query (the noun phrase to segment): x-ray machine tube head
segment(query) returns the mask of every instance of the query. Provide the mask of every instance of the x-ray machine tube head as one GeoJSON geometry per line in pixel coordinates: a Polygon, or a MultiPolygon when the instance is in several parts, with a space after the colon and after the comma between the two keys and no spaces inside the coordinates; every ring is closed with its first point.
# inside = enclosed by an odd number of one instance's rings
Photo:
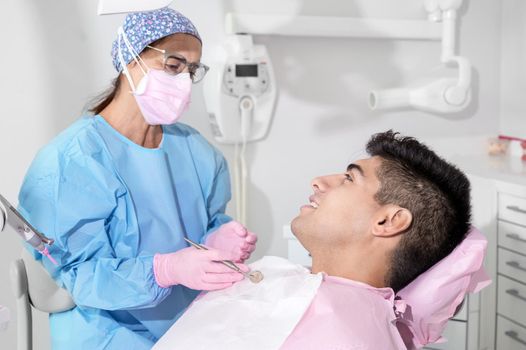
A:
{"type": "Polygon", "coordinates": [[[204,94],[206,107],[208,111],[213,134],[218,142],[229,144],[242,143],[245,135],[247,142],[261,140],[267,135],[275,108],[277,96],[277,86],[271,61],[265,46],[261,45],[254,45],[251,35],[236,34],[228,37],[225,43],[213,50],[214,56],[208,58],[211,68],[209,74],[204,81],[204,94]],[[250,113],[245,107],[250,104],[250,113]],[[242,118],[250,118],[250,120],[242,120],[242,118]]]}

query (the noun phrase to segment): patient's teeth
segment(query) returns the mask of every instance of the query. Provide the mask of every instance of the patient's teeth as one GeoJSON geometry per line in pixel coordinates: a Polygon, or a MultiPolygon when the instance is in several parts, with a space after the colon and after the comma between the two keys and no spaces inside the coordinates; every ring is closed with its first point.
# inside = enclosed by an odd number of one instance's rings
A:
{"type": "Polygon", "coordinates": [[[310,205],[314,208],[318,208],[318,204],[314,202],[310,202],[310,205]]]}

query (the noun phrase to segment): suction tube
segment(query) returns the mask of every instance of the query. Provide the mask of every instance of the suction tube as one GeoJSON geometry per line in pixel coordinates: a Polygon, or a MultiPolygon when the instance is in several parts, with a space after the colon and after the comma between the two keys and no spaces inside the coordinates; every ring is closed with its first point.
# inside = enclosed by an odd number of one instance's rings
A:
{"type": "Polygon", "coordinates": [[[410,93],[408,89],[404,88],[395,88],[397,89],[375,90],[371,91],[369,95],[369,107],[373,110],[387,109],[398,108],[402,108],[406,107],[410,105],[410,93]]]}

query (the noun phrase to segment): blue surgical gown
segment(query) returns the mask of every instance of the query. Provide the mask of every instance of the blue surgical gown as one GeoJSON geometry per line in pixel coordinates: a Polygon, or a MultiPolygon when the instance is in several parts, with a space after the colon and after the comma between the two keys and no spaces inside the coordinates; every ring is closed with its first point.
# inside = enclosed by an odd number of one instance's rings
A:
{"type": "Polygon", "coordinates": [[[163,138],[159,148],[149,149],[137,145],[112,128],[101,116],[87,116],[78,120],[38,153],[25,178],[19,197],[20,210],[30,223],[55,241],[49,250],[58,263],[58,268],[36,253],[35,258],[40,259],[53,278],[70,293],[77,306],[69,311],[53,314],[49,317],[53,350],[72,349],[148,349],[164,334],[196,296],[198,292],[180,285],[162,289],[155,282],[152,264],[154,254],[174,252],[187,246],[182,237],[202,242],[208,234],[231,219],[224,212],[230,197],[230,185],[227,165],[223,156],[192,128],[180,123],[163,128],[163,138]]]}

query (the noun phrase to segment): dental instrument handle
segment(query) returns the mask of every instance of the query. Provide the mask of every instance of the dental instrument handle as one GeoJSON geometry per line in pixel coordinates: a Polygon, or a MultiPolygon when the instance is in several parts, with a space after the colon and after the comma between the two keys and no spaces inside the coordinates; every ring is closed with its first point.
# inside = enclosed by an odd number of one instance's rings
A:
{"type": "MultiPolygon", "coordinates": [[[[244,272],[236,265],[231,261],[229,260],[221,260],[217,262],[219,262],[232,269],[243,274],[244,272]]],[[[195,248],[201,250],[207,250],[209,249],[202,245],[201,245],[186,238],[183,239],[195,248]]]]}
{"type": "MultiPolygon", "coordinates": [[[[264,278],[263,274],[259,271],[251,271],[250,273],[244,272],[233,262],[229,260],[220,260],[219,263],[221,263],[239,273],[240,273],[247,278],[253,283],[259,283],[264,278]]],[[[209,249],[202,245],[192,241],[184,236],[184,240],[192,246],[197,249],[202,250],[207,250],[209,249]]]]}
{"type": "Polygon", "coordinates": [[[184,236],[184,240],[192,246],[197,249],[203,250],[207,250],[209,249],[204,246],[194,242],[191,240],[185,237],[184,236]]]}

